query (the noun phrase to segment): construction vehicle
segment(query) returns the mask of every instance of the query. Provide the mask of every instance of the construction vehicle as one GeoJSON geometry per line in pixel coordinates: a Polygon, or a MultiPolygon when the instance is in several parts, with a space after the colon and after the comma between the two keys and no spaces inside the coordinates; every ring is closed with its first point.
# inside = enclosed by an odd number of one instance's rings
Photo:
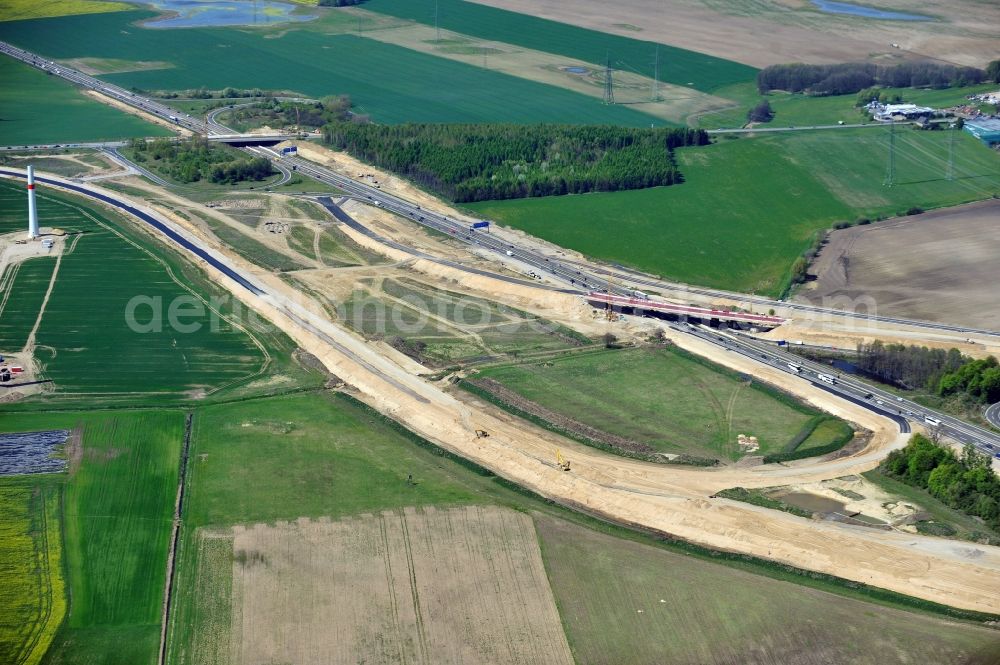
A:
{"type": "Polygon", "coordinates": [[[489,433],[487,431],[479,429],[475,429],[476,438],[487,438],[489,437],[489,433]]]}
{"type": "Polygon", "coordinates": [[[570,461],[563,457],[560,450],[557,449],[556,454],[557,464],[560,469],[564,471],[570,471],[570,461]]]}

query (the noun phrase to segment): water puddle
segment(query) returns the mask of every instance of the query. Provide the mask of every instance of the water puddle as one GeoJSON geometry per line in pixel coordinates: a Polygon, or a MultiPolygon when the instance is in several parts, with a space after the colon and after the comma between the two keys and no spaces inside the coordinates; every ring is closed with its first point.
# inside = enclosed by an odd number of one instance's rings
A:
{"type": "Polygon", "coordinates": [[[847,15],[883,20],[912,21],[928,21],[933,20],[931,17],[900,12],[888,11],[849,3],[826,0],[811,0],[813,5],[820,11],[825,13],[847,15]]]}
{"type": "Polygon", "coordinates": [[[846,504],[826,497],[804,492],[790,492],[785,494],[777,495],[774,498],[778,499],[790,505],[813,512],[824,513],[833,512],[844,513],[846,504]]]}
{"type": "Polygon", "coordinates": [[[65,444],[70,434],[70,430],[54,430],[50,431],[4,434],[0,434],[0,476],[62,472],[68,464],[66,459],[52,456],[58,447],[65,444]]]}
{"type": "Polygon", "coordinates": [[[245,0],[153,0],[150,4],[158,10],[171,13],[166,18],[156,19],[145,23],[145,27],[158,29],[231,26],[271,25],[288,22],[299,22],[315,19],[316,15],[300,14],[292,14],[299,5],[271,0],[262,0],[258,2],[249,2],[245,0]]]}

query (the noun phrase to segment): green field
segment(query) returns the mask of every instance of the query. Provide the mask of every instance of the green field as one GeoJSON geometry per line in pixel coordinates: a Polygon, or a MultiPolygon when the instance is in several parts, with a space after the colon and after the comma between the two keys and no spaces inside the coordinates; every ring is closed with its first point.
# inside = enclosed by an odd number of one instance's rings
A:
{"type": "Polygon", "coordinates": [[[455,482],[455,470],[449,465],[443,469],[436,458],[417,449],[400,456],[401,434],[340,399],[313,393],[207,407],[199,411],[194,421],[185,527],[264,522],[326,515],[334,518],[357,513],[410,505],[441,505],[479,502],[473,489],[455,482]],[[417,482],[409,485],[405,478],[412,473],[417,482]]]}
{"type": "MultiPolygon", "coordinates": [[[[44,366],[44,376],[55,381],[55,390],[33,403],[65,399],[97,398],[147,403],[209,395],[226,387],[235,390],[268,373],[285,373],[301,377],[302,370],[291,364],[289,356],[294,347],[282,334],[264,329],[260,323],[244,322],[245,328],[236,328],[223,317],[212,317],[207,306],[201,316],[179,318],[179,323],[201,323],[194,333],[169,325],[169,306],[180,296],[199,303],[222,293],[193,266],[157,246],[153,240],[116,216],[64,195],[41,189],[38,213],[44,224],[63,228],[80,236],[66,236],[74,249],[63,257],[54,288],[44,312],[37,335],[35,356],[44,366]],[[135,322],[149,324],[157,306],[162,315],[161,332],[132,331],[126,318],[128,303],[136,295],[151,304],[135,308],[135,322]]],[[[43,276],[36,275],[25,290],[22,310],[13,309],[2,334],[13,343],[24,339],[34,321],[30,304],[40,302],[38,292],[44,293],[43,276]]],[[[22,228],[23,188],[5,181],[0,182],[0,233],[22,228]]],[[[26,271],[46,262],[37,258],[21,267],[16,287],[26,271]]],[[[231,311],[231,298],[217,306],[225,316],[231,311]]],[[[8,307],[22,302],[19,290],[8,303],[8,307]]]]}
{"type": "MultiPolygon", "coordinates": [[[[133,137],[170,135],[167,130],[88,98],[67,82],[19,62],[5,55],[0,55],[0,80],[4,81],[0,89],[0,145],[26,145],[109,140],[133,137]]],[[[1,23],[0,33],[21,23],[1,23]]]]}
{"type": "Polygon", "coordinates": [[[69,475],[60,479],[65,485],[61,511],[68,590],[71,601],[69,615],[55,639],[46,663],[126,663],[137,665],[154,662],[159,639],[167,549],[170,533],[184,425],[184,413],[164,411],[136,411],[115,413],[73,412],[4,415],[2,431],[28,431],[57,428],[80,429],[82,445],[78,453],[70,455],[69,475]]]}
{"type": "Polygon", "coordinates": [[[655,53],[658,45],[661,59],[660,80],[710,93],[728,84],[754,79],[756,72],[754,68],[734,62],[679,48],[605,33],[461,0],[370,0],[362,6],[366,10],[412,20],[434,26],[436,9],[440,28],[486,40],[506,43],[521,47],[555,54],[603,66],[609,53],[613,67],[653,77],[655,53]]]}
{"type": "Polygon", "coordinates": [[[42,257],[9,266],[0,280],[0,351],[13,352],[22,349],[37,318],[55,266],[55,259],[42,257]]]}
{"type": "Polygon", "coordinates": [[[0,23],[0,38],[56,59],[84,57],[111,58],[128,61],[159,61],[169,56],[172,68],[105,75],[100,78],[123,86],[154,90],[221,89],[226,87],[292,90],[317,98],[332,94],[350,94],[355,112],[371,114],[378,122],[550,122],[647,126],[658,119],[622,106],[605,106],[599,99],[349,34],[324,34],[315,28],[284,26],[259,30],[228,28],[155,30],[136,27],[132,22],[153,16],[148,12],[122,12],[69,18],[0,23]]]}
{"type": "Polygon", "coordinates": [[[896,185],[883,187],[888,157],[889,130],[885,127],[763,134],[752,138],[722,139],[711,147],[678,149],[677,158],[686,182],[668,188],[482,203],[467,206],[478,216],[492,218],[552,242],[604,260],[631,265],[666,278],[688,283],[778,296],[785,287],[793,260],[810,245],[815,234],[839,221],[852,221],[861,216],[896,216],[914,205],[929,209],[986,198],[1000,192],[1000,156],[966,133],[956,135],[954,154],[956,180],[944,179],[948,156],[948,132],[896,129],[896,185]]]}
{"type": "Polygon", "coordinates": [[[885,663],[992,663],[1000,656],[1000,635],[993,630],[887,608],[876,608],[868,603],[727,568],[637,542],[627,541],[540,515],[535,519],[546,567],[573,654],[579,664],[652,665],[660,663],[826,664],[881,665],[885,663]]]}
{"type": "Polygon", "coordinates": [[[60,485],[53,475],[41,475],[33,477],[14,477],[0,478],[0,598],[0,662],[12,665],[34,665],[41,661],[65,615],[66,601],[63,577],[62,546],[59,517],[60,501],[60,485]]]}
{"type": "Polygon", "coordinates": [[[679,350],[646,348],[596,352],[535,363],[525,363],[484,369],[479,376],[492,379],[537,404],[599,430],[652,446],[658,452],[735,460],[741,456],[736,441],[738,434],[758,436],[761,455],[783,451],[798,435],[806,438],[798,447],[804,449],[827,444],[835,439],[841,428],[816,427],[821,413],[769,388],[745,383],[739,376],[679,350]]]}
{"type": "MultiPolygon", "coordinates": [[[[841,121],[846,124],[871,123],[871,117],[855,106],[857,98],[856,94],[817,97],[775,91],[763,96],[759,94],[755,83],[746,82],[724,87],[715,92],[718,96],[733,100],[735,108],[699,115],[692,124],[707,129],[740,127],[747,123],[747,111],[762,99],[767,99],[775,113],[774,120],[761,126],[770,127],[801,127],[836,124],[841,121]]],[[[936,108],[945,108],[965,103],[967,95],[995,90],[997,84],[984,84],[970,87],[941,89],[884,88],[887,95],[900,94],[905,102],[936,108]]]]}

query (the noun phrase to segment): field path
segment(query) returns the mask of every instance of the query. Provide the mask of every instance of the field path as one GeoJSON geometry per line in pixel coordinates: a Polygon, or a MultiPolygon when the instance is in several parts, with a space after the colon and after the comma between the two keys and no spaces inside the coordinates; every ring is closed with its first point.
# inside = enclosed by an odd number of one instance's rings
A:
{"type": "Polygon", "coordinates": [[[33,354],[35,347],[35,343],[37,332],[39,328],[50,297],[56,282],[63,254],[72,252],[79,240],[82,236],[76,235],[69,247],[65,251],[61,251],[56,255],[56,260],[48,286],[35,321],[22,350],[26,354],[33,354]]]}

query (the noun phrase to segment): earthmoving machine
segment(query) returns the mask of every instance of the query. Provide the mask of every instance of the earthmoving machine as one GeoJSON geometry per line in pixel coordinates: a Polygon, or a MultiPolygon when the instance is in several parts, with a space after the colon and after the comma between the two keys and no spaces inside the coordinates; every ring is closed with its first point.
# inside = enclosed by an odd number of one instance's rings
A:
{"type": "Polygon", "coordinates": [[[489,433],[487,431],[479,429],[475,429],[476,438],[487,438],[489,437],[489,433]]]}
{"type": "Polygon", "coordinates": [[[557,464],[560,469],[564,471],[570,471],[570,461],[564,457],[559,449],[557,449],[556,454],[557,464]]]}

